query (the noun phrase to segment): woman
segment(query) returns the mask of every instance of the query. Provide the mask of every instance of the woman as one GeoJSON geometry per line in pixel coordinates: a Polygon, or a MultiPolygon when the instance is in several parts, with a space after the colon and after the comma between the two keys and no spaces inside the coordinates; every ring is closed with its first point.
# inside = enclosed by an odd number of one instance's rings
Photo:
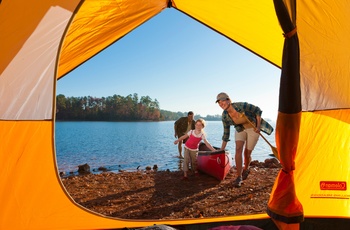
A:
{"type": "Polygon", "coordinates": [[[273,127],[271,125],[261,118],[262,111],[257,106],[244,102],[236,102],[232,103],[230,97],[226,93],[222,92],[217,95],[216,103],[224,110],[222,114],[222,119],[224,130],[222,141],[221,150],[225,149],[230,135],[230,126],[234,126],[235,130],[235,143],[236,145],[235,160],[237,172],[237,177],[234,183],[234,187],[241,187],[242,181],[248,177],[249,173],[249,167],[251,160],[251,154],[258,141],[260,130],[270,135],[273,131],[273,127]],[[242,165],[243,161],[242,155],[243,149],[244,147],[244,169],[242,165]],[[249,119],[255,126],[254,128],[247,119],[249,119]]]}

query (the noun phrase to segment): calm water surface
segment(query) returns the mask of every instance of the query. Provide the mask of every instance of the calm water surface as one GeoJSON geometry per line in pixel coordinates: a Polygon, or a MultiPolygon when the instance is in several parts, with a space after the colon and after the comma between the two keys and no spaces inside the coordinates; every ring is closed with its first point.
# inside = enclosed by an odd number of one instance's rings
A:
{"type": "MultiPolygon", "coordinates": [[[[174,133],[174,121],[167,121],[163,122],[56,122],[55,132],[57,164],[60,172],[77,172],[78,166],[86,163],[90,165],[91,170],[95,170],[99,167],[105,167],[110,171],[127,170],[145,169],[148,166],[157,165],[159,170],[169,170],[174,171],[182,168],[181,161],[178,157],[177,145],[172,144],[175,140],[174,133]]],[[[207,134],[208,141],[214,146],[220,147],[222,134],[223,130],[221,121],[207,121],[207,125],[204,130],[207,134]]],[[[264,161],[272,152],[268,144],[261,137],[252,155],[253,160],[264,161]]],[[[230,141],[226,147],[234,157],[234,141],[230,141]]],[[[270,136],[262,134],[269,140],[271,144],[275,146],[274,131],[270,136]]],[[[231,140],[234,140],[234,129],[231,127],[231,140]]]]}

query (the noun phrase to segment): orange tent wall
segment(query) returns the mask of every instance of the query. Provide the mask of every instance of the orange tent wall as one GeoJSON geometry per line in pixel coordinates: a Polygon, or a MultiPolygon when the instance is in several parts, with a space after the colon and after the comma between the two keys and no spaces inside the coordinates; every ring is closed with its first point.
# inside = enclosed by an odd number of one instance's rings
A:
{"type": "MultiPolygon", "coordinates": [[[[147,0],[135,2],[131,0],[113,1],[73,1],[3,0],[0,5],[0,198],[0,229],[100,229],[149,226],[155,224],[189,224],[261,219],[268,218],[265,214],[205,219],[161,221],[132,221],[109,218],[89,211],[75,203],[66,192],[60,181],[56,166],[54,138],[55,81],[122,37],[135,28],[166,8],[167,0],[147,0]],[[110,27],[115,33],[100,24],[104,18],[112,18],[110,27]],[[126,13],[125,24],[121,23],[121,12],[126,13]],[[86,31],[85,38],[80,31],[86,31]]],[[[347,62],[350,54],[349,46],[344,46],[350,38],[349,9],[350,3],[346,1],[331,2],[332,8],[325,2],[297,1],[297,25],[300,44],[302,103],[303,109],[296,161],[295,180],[297,194],[304,207],[305,217],[319,217],[350,218],[349,168],[350,135],[350,68],[347,62]],[[321,190],[320,185],[322,181],[344,182],[347,186],[347,190],[321,190]]],[[[188,0],[174,0],[173,7],[202,22],[218,32],[275,65],[280,67],[283,44],[282,33],[275,15],[272,1],[223,1],[219,5],[217,1],[188,0]]]]}
{"type": "Polygon", "coordinates": [[[298,152],[296,160],[295,183],[297,187],[297,194],[303,205],[305,216],[312,217],[319,217],[350,218],[350,194],[349,190],[350,174],[350,138],[346,138],[350,135],[350,109],[342,110],[310,112],[304,112],[302,115],[300,138],[301,142],[298,147],[298,152]],[[322,188],[322,182],[327,182],[335,186],[334,189],[326,190],[322,188]],[[345,190],[344,186],[348,187],[345,190]]]}

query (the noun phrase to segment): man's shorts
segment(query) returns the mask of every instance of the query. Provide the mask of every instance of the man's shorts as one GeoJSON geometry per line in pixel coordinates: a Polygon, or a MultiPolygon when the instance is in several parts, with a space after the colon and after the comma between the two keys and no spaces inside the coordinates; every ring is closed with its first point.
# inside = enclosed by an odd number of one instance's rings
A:
{"type": "Polygon", "coordinates": [[[239,132],[235,131],[235,141],[246,141],[246,148],[249,150],[253,150],[257,143],[259,138],[259,133],[256,133],[254,130],[254,128],[249,128],[239,132]]]}
{"type": "MultiPolygon", "coordinates": [[[[177,135],[178,138],[182,137],[184,135],[188,133],[181,133],[177,135]]],[[[187,143],[185,142],[189,139],[187,138],[183,140],[182,143],[187,143]]]]}

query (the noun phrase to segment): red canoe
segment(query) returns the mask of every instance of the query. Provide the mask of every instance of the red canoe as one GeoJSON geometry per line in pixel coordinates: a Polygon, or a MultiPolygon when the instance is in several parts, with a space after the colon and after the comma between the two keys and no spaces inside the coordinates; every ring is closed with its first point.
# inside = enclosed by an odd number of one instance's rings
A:
{"type": "Polygon", "coordinates": [[[199,150],[197,160],[198,166],[198,170],[214,177],[221,181],[222,180],[224,180],[226,176],[229,172],[231,168],[232,160],[231,153],[226,150],[221,150],[213,151],[207,148],[207,147],[204,143],[200,143],[199,148],[199,150]]]}

